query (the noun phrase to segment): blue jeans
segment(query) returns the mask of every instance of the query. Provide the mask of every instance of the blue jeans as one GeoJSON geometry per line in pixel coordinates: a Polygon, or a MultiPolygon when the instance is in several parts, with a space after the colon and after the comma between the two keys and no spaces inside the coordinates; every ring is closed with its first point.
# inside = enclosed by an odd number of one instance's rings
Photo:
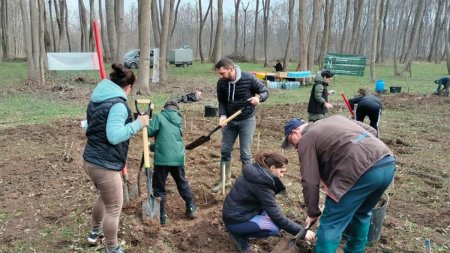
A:
{"type": "Polygon", "coordinates": [[[270,236],[276,236],[280,234],[280,230],[274,223],[270,218],[264,210],[263,212],[249,220],[241,223],[225,223],[225,226],[229,233],[245,238],[266,238],[270,236]]]}
{"type": "Polygon", "coordinates": [[[224,127],[222,136],[221,157],[221,161],[231,161],[231,155],[234,144],[238,135],[239,135],[240,149],[240,158],[243,166],[250,165],[252,161],[252,156],[251,149],[253,137],[256,127],[256,120],[255,116],[246,119],[238,121],[231,121],[224,127]]]}
{"type": "Polygon", "coordinates": [[[392,181],[395,173],[395,161],[371,168],[363,174],[351,189],[337,202],[327,196],[324,211],[320,219],[320,225],[317,232],[316,252],[335,252],[338,246],[345,228],[351,223],[352,229],[344,252],[364,252],[366,246],[371,217],[371,212],[381,198],[384,192],[392,181]]]}

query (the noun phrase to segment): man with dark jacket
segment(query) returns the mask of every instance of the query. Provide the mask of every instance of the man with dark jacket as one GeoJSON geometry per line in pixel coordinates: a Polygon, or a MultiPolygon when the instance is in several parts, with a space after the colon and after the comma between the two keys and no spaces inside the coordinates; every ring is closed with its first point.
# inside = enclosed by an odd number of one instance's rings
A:
{"type": "Polygon", "coordinates": [[[349,99],[349,103],[352,110],[355,110],[355,103],[357,106],[355,114],[355,118],[357,121],[364,122],[365,117],[368,116],[370,120],[370,126],[377,130],[377,137],[379,137],[379,124],[381,117],[381,113],[383,108],[381,100],[377,97],[368,93],[365,89],[358,89],[358,96],[349,99]]]}
{"type": "Polygon", "coordinates": [[[314,84],[311,91],[307,112],[309,113],[309,121],[313,122],[324,118],[327,111],[332,108],[332,104],[328,103],[328,86],[330,82],[334,75],[331,71],[327,70],[321,71],[321,75],[316,77],[314,81],[314,84]]]}
{"type": "Polygon", "coordinates": [[[348,226],[351,231],[344,252],[365,252],[371,218],[371,212],[381,198],[384,192],[393,180],[395,171],[395,159],[392,152],[382,141],[377,138],[375,129],[361,122],[353,121],[342,116],[334,116],[312,123],[307,123],[301,119],[293,119],[287,122],[284,129],[285,138],[281,148],[295,147],[301,164],[301,182],[308,216],[305,223],[306,228],[320,217],[320,225],[317,232],[315,253],[330,252],[335,252],[338,247],[344,230],[348,226]],[[319,190],[322,183],[324,187],[324,191],[327,195],[323,212],[319,208],[319,190]]]}
{"type": "MultiPolygon", "coordinates": [[[[226,177],[225,182],[227,186],[231,185],[231,154],[235,140],[239,135],[240,151],[240,159],[242,163],[242,168],[246,165],[251,164],[252,156],[251,149],[252,141],[256,126],[256,119],[255,117],[256,107],[260,102],[264,102],[269,96],[267,88],[253,75],[247,72],[242,72],[239,66],[235,65],[231,59],[227,58],[222,58],[215,66],[220,78],[217,83],[217,94],[219,105],[219,112],[220,118],[219,123],[223,128],[221,151],[221,159],[220,166],[221,170],[225,170],[226,177]],[[223,121],[242,108],[242,113],[225,126],[223,121]]],[[[213,188],[213,192],[218,192],[222,187],[222,178],[217,183],[216,187],[213,188]]]]}
{"type": "Polygon", "coordinates": [[[446,96],[448,96],[448,90],[450,88],[450,78],[448,77],[442,77],[442,78],[435,80],[434,83],[438,85],[437,88],[435,95],[440,95],[441,91],[445,89],[447,90],[446,92],[447,92],[446,96]]]}
{"type": "Polygon", "coordinates": [[[185,150],[182,131],[182,116],[176,101],[167,101],[162,112],[155,115],[151,121],[148,128],[148,133],[149,137],[155,137],[154,152],[154,171],[152,179],[152,185],[155,197],[161,197],[160,208],[160,219],[161,225],[165,225],[167,221],[166,202],[166,195],[165,184],[169,173],[171,174],[177,186],[178,192],[185,202],[186,206],[186,216],[192,219],[196,217],[196,206],[194,202],[194,198],[189,183],[186,178],[184,166],[185,156],[185,150]]]}

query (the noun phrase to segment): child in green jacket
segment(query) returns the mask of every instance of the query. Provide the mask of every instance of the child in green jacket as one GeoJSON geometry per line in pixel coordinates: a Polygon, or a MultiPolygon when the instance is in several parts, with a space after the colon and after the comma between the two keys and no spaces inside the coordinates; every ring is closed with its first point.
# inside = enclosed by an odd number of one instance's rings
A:
{"type": "Polygon", "coordinates": [[[155,137],[154,156],[154,171],[152,179],[152,185],[155,197],[161,197],[160,210],[160,219],[161,225],[167,224],[166,201],[166,195],[165,184],[169,173],[171,174],[177,186],[178,191],[180,195],[186,203],[186,216],[191,219],[195,218],[197,213],[196,206],[194,202],[194,198],[189,183],[186,178],[184,169],[185,153],[182,130],[182,116],[176,101],[167,101],[162,111],[154,116],[149,125],[148,130],[149,137],[155,137]]]}

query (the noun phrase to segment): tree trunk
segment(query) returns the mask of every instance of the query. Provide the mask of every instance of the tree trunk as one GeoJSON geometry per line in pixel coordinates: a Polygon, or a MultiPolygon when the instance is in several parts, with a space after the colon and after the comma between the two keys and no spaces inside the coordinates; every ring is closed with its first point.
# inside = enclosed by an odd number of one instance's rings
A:
{"type": "Polygon", "coordinates": [[[117,54],[117,36],[115,22],[114,5],[114,1],[110,1],[106,0],[105,3],[106,8],[107,28],[107,32],[109,40],[110,52],[113,64],[114,63],[118,63],[116,58],[117,54]]]}
{"type": "Polygon", "coordinates": [[[313,64],[314,66],[314,61],[315,55],[318,30],[320,22],[320,13],[322,4],[322,0],[315,0],[313,3],[313,15],[312,20],[311,29],[309,37],[308,52],[307,56],[308,60],[307,65],[308,70],[312,70],[313,64]]]}
{"type": "MultiPolygon", "coordinates": [[[[393,58],[393,66],[394,74],[396,77],[398,72],[399,74],[398,65],[398,50],[400,39],[400,35],[397,31],[397,33],[395,33],[394,47],[393,58]]],[[[398,13],[400,13],[400,11],[396,11],[395,13],[394,11],[394,26],[396,27],[400,27],[400,25],[402,22],[402,16],[398,13]]],[[[395,3],[394,4],[399,7],[395,9],[399,10],[403,10],[404,6],[404,1],[397,1],[399,2],[395,3]]]]}
{"type": "Polygon", "coordinates": [[[442,14],[442,10],[444,9],[443,4],[444,4],[444,0],[439,0],[438,3],[436,11],[435,10],[436,14],[433,24],[434,24],[431,42],[430,47],[430,51],[428,56],[427,61],[431,62],[434,57],[435,59],[437,55],[437,51],[436,49],[438,46],[438,35],[440,24],[440,18],[442,14]]]}
{"type": "Polygon", "coordinates": [[[289,0],[288,19],[288,31],[286,47],[285,49],[283,63],[283,71],[287,71],[288,69],[289,61],[290,59],[289,58],[290,54],[289,53],[291,45],[291,35],[293,34],[294,30],[294,26],[293,22],[294,16],[295,0],[289,0]]]}
{"type": "Polygon", "coordinates": [[[376,0],[375,6],[374,9],[374,27],[372,39],[372,46],[370,62],[370,66],[371,82],[374,83],[376,78],[375,65],[377,54],[378,32],[380,24],[380,9],[381,1],[383,0],[376,0]]]}
{"type": "Polygon", "coordinates": [[[239,55],[238,51],[239,39],[239,12],[240,0],[234,0],[235,9],[234,18],[235,33],[234,46],[234,55],[237,56],[239,55]]]}
{"type": "Polygon", "coordinates": [[[132,94],[134,95],[138,94],[145,95],[149,95],[150,93],[149,81],[150,77],[150,43],[151,35],[150,37],[151,21],[151,7],[152,1],[142,0],[139,3],[138,28],[140,55],[140,69],[138,73],[138,77],[136,85],[133,88],[132,94]]]}
{"type": "Polygon", "coordinates": [[[103,11],[102,4],[102,0],[100,0],[98,1],[99,7],[99,13],[100,21],[101,29],[100,27],[101,32],[102,44],[104,53],[104,57],[108,60],[111,60],[111,56],[110,52],[109,41],[107,36],[106,29],[107,29],[105,24],[103,11]]]}
{"type": "Polygon", "coordinates": [[[56,21],[58,28],[58,35],[57,44],[55,47],[57,52],[61,52],[61,47],[62,41],[64,37],[65,31],[65,24],[67,17],[67,13],[65,9],[66,0],[60,0],[54,2],[55,11],[56,21]]]}
{"type": "Polygon", "coordinates": [[[332,19],[334,6],[334,0],[325,0],[324,24],[323,38],[322,41],[322,48],[321,51],[320,49],[319,64],[321,70],[323,66],[323,60],[325,55],[328,51],[328,49],[332,25],[332,19]]]}
{"type": "Polygon", "coordinates": [[[170,11],[171,7],[170,6],[170,0],[164,0],[164,5],[162,18],[161,23],[162,30],[161,31],[161,35],[160,56],[159,62],[160,72],[160,82],[164,83],[167,79],[167,67],[166,65],[167,61],[168,41],[169,29],[170,11]]]}
{"type": "Polygon", "coordinates": [[[29,12],[27,4],[28,0],[20,0],[21,13],[22,17],[23,29],[24,43],[27,59],[28,79],[31,80],[36,80],[37,74],[36,66],[33,57],[33,51],[32,47],[33,47],[31,24],[29,12]]]}
{"type": "Polygon", "coordinates": [[[32,52],[34,64],[36,71],[36,76],[34,80],[32,81],[35,81],[39,83],[40,79],[39,74],[39,55],[40,51],[39,34],[40,30],[39,23],[39,9],[36,1],[39,1],[37,0],[30,0],[30,10],[31,22],[32,44],[32,52]]]}
{"type": "Polygon", "coordinates": [[[44,43],[44,37],[46,24],[45,21],[45,1],[43,0],[38,0],[39,18],[39,49],[39,69],[38,67],[39,75],[39,84],[44,85],[45,83],[45,72],[47,68],[45,44],[44,43]]]}
{"type": "Polygon", "coordinates": [[[199,31],[198,45],[201,62],[202,63],[204,63],[204,58],[202,46],[202,39],[203,29],[205,24],[206,18],[207,18],[212,5],[212,0],[209,1],[209,4],[205,14],[203,18],[201,0],[198,1],[199,7],[199,20],[200,24],[199,31]]]}
{"type": "Polygon", "coordinates": [[[1,34],[2,52],[2,58],[7,59],[9,56],[9,23],[8,0],[3,0],[1,4],[1,25],[0,29],[2,30],[1,34]]]}
{"type": "MultiPolygon", "coordinates": [[[[171,14],[170,15],[170,19],[171,29],[170,34],[169,41],[171,41],[177,24],[178,17],[178,13],[179,7],[181,0],[177,0],[177,4],[176,5],[175,10],[172,10],[171,14]]],[[[172,1],[171,5],[172,9],[173,9],[174,4],[173,0],[172,1]]]]}
{"type": "Polygon", "coordinates": [[[158,2],[157,0],[153,0],[151,7],[152,9],[151,19],[152,23],[153,31],[153,36],[155,44],[155,48],[160,48],[160,36],[161,32],[160,23],[159,17],[160,17],[158,9],[158,2]]]}
{"type": "MultiPolygon", "coordinates": [[[[400,44],[401,50],[400,49],[401,54],[399,59],[401,63],[404,63],[406,56],[407,49],[410,47],[411,42],[409,41],[408,40],[408,30],[410,26],[410,21],[412,17],[413,11],[414,2],[412,2],[410,6],[409,4],[409,10],[406,22],[403,22],[403,29],[401,29],[402,36],[403,40],[403,43],[400,44]]],[[[408,8],[408,5],[406,5],[405,8],[408,8]]]]}
{"type": "Polygon", "coordinates": [[[249,1],[245,7],[243,2],[242,5],[242,6],[244,14],[243,34],[243,55],[244,59],[247,59],[246,55],[247,41],[247,28],[248,14],[248,10],[250,3],[249,1]]]}
{"type": "MultiPolygon", "coordinates": [[[[66,14],[66,16],[64,20],[65,29],[67,37],[68,45],[69,52],[72,52],[71,45],[70,37],[69,33],[68,24],[68,9],[66,1],[64,1],[64,7],[66,14]]],[[[62,9],[62,6],[61,7],[62,9]]]]}
{"type": "Polygon", "coordinates": [[[344,53],[348,53],[348,50],[347,43],[349,35],[348,36],[349,30],[350,29],[348,29],[351,11],[351,5],[352,1],[351,0],[347,0],[346,7],[346,11],[344,25],[344,29],[342,34],[341,43],[341,52],[344,53]]]}
{"type": "Polygon", "coordinates": [[[117,49],[115,58],[115,62],[122,63],[123,56],[124,56],[125,51],[124,24],[124,0],[114,0],[116,1],[115,6],[115,12],[116,16],[115,17],[116,21],[117,39],[117,49]]]}
{"type": "MultiPolygon", "coordinates": [[[[450,74],[450,30],[450,26],[448,25],[446,25],[445,29],[444,27],[445,33],[444,39],[445,47],[446,62],[447,68],[447,73],[450,74]]],[[[446,14],[444,17],[444,24],[448,24],[449,20],[449,16],[448,13],[450,12],[450,3],[448,3],[446,9],[447,16],[446,14]]],[[[450,184],[449,186],[449,192],[450,190],[450,184]]]]}
{"type": "MultiPolygon", "coordinates": [[[[223,0],[218,0],[217,5],[218,18],[217,22],[216,33],[214,43],[214,48],[213,53],[214,51],[213,60],[213,64],[217,63],[221,58],[222,56],[222,49],[223,29],[223,0]]],[[[213,68],[214,70],[214,65],[213,68]]]]}
{"type": "Polygon", "coordinates": [[[307,7],[306,0],[300,0],[299,7],[298,34],[299,32],[299,62],[296,71],[306,71],[308,70],[307,61],[308,43],[307,30],[307,26],[306,21],[307,23],[306,9],[307,7]]]}
{"type": "Polygon", "coordinates": [[[391,0],[386,0],[386,4],[385,11],[383,17],[383,32],[379,34],[381,34],[379,49],[379,53],[378,58],[380,63],[382,63],[384,62],[385,52],[386,36],[388,28],[387,23],[387,19],[389,11],[390,5],[391,0]]]}
{"type": "Polygon", "coordinates": [[[256,63],[256,48],[258,24],[259,8],[259,0],[256,0],[255,18],[254,30],[253,39],[253,50],[252,59],[253,63],[256,63]]]}
{"type": "Polygon", "coordinates": [[[94,6],[95,1],[94,0],[90,0],[90,11],[89,28],[89,51],[91,51],[91,52],[95,50],[94,35],[93,26],[93,22],[95,19],[95,4],[94,6]]]}
{"type": "Polygon", "coordinates": [[[87,23],[86,10],[83,0],[80,0],[78,1],[79,5],[79,16],[80,20],[81,40],[81,52],[85,52],[89,51],[89,39],[87,23]]]}
{"type": "Polygon", "coordinates": [[[268,34],[269,23],[270,5],[270,0],[262,0],[263,12],[263,33],[264,57],[264,67],[267,67],[268,65],[268,34]]]}
{"type": "Polygon", "coordinates": [[[210,34],[209,47],[209,51],[208,55],[211,62],[211,59],[213,59],[213,46],[215,34],[214,36],[214,22],[213,9],[213,4],[211,1],[210,19],[210,34]]]}
{"type": "MultiPolygon", "coordinates": [[[[50,28],[52,33],[53,43],[53,47],[52,49],[55,53],[57,49],[57,39],[58,39],[55,33],[56,26],[55,28],[53,17],[52,4],[53,0],[48,0],[49,8],[50,23],[51,27],[50,28]]],[[[55,6],[56,4],[57,5],[56,1],[55,2],[55,6]]],[[[56,6],[54,7],[57,8],[56,6]]]]}
{"type": "Polygon", "coordinates": [[[356,53],[356,48],[358,40],[360,36],[360,27],[362,15],[363,14],[364,0],[357,0],[359,1],[355,1],[354,8],[354,20],[353,25],[352,36],[349,50],[350,50],[354,53],[356,53]]]}
{"type": "Polygon", "coordinates": [[[425,8],[425,0],[418,0],[418,4],[414,20],[414,24],[412,29],[410,38],[411,44],[407,52],[405,60],[404,65],[401,72],[410,71],[411,66],[413,57],[413,54],[415,54],[417,45],[418,35],[419,37],[420,28],[425,8]]]}

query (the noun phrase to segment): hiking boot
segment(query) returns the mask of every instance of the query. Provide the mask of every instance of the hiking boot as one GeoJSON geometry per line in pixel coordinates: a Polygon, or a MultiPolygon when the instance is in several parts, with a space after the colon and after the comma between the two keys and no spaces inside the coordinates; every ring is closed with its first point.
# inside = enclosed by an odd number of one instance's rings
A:
{"type": "Polygon", "coordinates": [[[186,207],[186,211],[185,213],[187,218],[192,219],[196,218],[197,214],[197,209],[195,204],[191,205],[186,207]]]}
{"type": "Polygon", "coordinates": [[[251,248],[251,246],[248,239],[231,233],[229,233],[229,235],[234,244],[236,249],[241,253],[250,252],[251,248]]]}
{"type": "Polygon", "coordinates": [[[104,234],[103,235],[103,230],[101,229],[98,231],[94,231],[94,230],[89,232],[88,236],[87,240],[88,238],[88,243],[92,245],[94,245],[98,242],[100,238],[102,238],[104,234]]]}
{"type": "Polygon", "coordinates": [[[122,247],[120,246],[115,247],[117,248],[109,249],[107,247],[107,249],[106,253],[125,253],[122,247]]]}
{"type": "Polygon", "coordinates": [[[164,214],[160,216],[160,225],[162,226],[166,225],[168,221],[168,217],[167,214],[164,214]]]}

